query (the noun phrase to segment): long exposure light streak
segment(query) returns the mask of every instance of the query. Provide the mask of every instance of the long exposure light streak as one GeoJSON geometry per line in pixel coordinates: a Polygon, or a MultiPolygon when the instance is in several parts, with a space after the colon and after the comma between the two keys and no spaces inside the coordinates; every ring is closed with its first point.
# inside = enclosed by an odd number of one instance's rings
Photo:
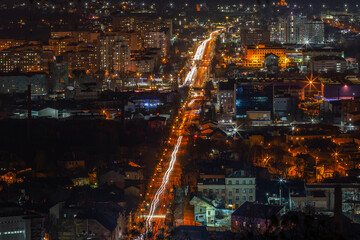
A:
{"type": "Polygon", "coordinates": [[[193,81],[196,76],[197,70],[198,70],[197,61],[199,61],[203,59],[204,52],[209,41],[211,41],[215,34],[219,32],[219,30],[218,30],[211,33],[208,39],[204,40],[197,49],[197,50],[193,59],[191,70],[188,73],[181,87],[186,86],[191,86],[193,83],[193,81]]]}
{"type": "Polygon", "coordinates": [[[197,49],[194,59],[196,61],[198,60],[202,60],[203,58],[204,53],[207,43],[212,40],[213,36],[218,32],[220,31],[218,30],[213,32],[212,32],[209,37],[209,38],[202,42],[200,46],[197,49]]]}
{"type": "MultiPolygon", "coordinates": [[[[137,239],[144,239],[145,235],[153,230],[151,225],[153,219],[159,217],[155,213],[158,204],[160,200],[161,195],[163,195],[169,181],[170,174],[172,173],[175,163],[177,159],[177,155],[183,136],[179,136],[176,144],[173,151],[169,162],[169,166],[163,177],[161,186],[157,190],[151,203],[149,213],[146,220],[146,229],[144,233],[140,235],[137,239]]],[[[204,54],[207,44],[213,39],[214,35],[220,31],[218,30],[211,33],[208,39],[204,40],[197,49],[197,50],[193,59],[191,67],[181,87],[186,86],[191,86],[193,83],[196,77],[198,69],[198,62],[204,58],[204,54]]],[[[185,119],[183,119],[180,129],[184,126],[185,119]]],[[[192,100],[189,104],[190,105],[194,104],[192,100]]]]}
{"type": "Polygon", "coordinates": [[[179,149],[181,142],[183,136],[179,136],[177,143],[171,155],[171,157],[168,168],[164,175],[161,186],[160,186],[155,195],[151,203],[151,205],[149,213],[146,221],[146,225],[147,231],[151,226],[151,222],[154,216],[154,213],[156,209],[156,207],[159,201],[160,197],[164,192],[166,188],[166,186],[169,180],[169,177],[172,171],[177,158],[178,149],[179,149]]]}

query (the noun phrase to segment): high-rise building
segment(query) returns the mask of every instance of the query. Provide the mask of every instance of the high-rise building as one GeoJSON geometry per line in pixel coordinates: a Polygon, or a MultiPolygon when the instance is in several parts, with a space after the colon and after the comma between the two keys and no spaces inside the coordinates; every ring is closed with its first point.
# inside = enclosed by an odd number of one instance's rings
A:
{"type": "Polygon", "coordinates": [[[118,35],[122,36],[128,44],[129,48],[130,46],[130,51],[137,51],[142,49],[143,45],[143,44],[142,40],[137,32],[133,31],[128,31],[126,32],[119,32],[118,35]]]}
{"type": "Polygon", "coordinates": [[[319,19],[308,19],[304,16],[295,14],[293,12],[286,18],[280,18],[278,22],[270,24],[269,28],[270,32],[270,40],[276,42],[294,44],[322,44],[324,41],[324,23],[319,19]]]}
{"type": "Polygon", "coordinates": [[[324,43],[324,38],[325,40],[324,33],[324,22],[320,19],[311,19],[313,20],[308,20],[305,25],[305,30],[304,43],[308,43],[319,44],[324,43]]]}
{"type": "Polygon", "coordinates": [[[269,23],[268,28],[268,29],[270,33],[270,42],[272,42],[283,43],[285,38],[285,28],[286,22],[281,19],[278,21],[277,21],[269,23]]]}
{"type": "Polygon", "coordinates": [[[227,80],[229,81],[222,81],[218,83],[217,94],[217,100],[219,105],[220,111],[221,112],[225,114],[228,114],[232,116],[235,112],[235,81],[231,80],[227,80]]]}
{"type": "Polygon", "coordinates": [[[292,11],[291,13],[287,18],[283,19],[280,20],[281,31],[283,31],[280,35],[283,37],[280,39],[282,43],[299,44],[303,43],[304,34],[305,30],[304,23],[306,22],[306,18],[305,17],[300,15],[295,15],[292,11]]]}
{"type": "Polygon", "coordinates": [[[56,56],[60,56],[61,55],[67,51],[68,51],[67,46],[72,43],[73,43],[73,38],[71,37],[65,36],[67,37],[63,37],[57,38],[49,39],[49,49],[53,51],[55,51],[54,52],[56,56]]]}
{"type": "Polygon", "coordinates": [[[145,46],[148,48],[157,48],[161,49],[161,54],[163,57],[167,56],[168,52],[169,42],[170,41],[166,30],[162,30],[164,31],[158,31],[156,32],[152,31],[147,33],[146,35],[145,42],[145,46]]]}
{"type": "Polygon", "coordinates": [[[65,62],[58,61],[51,64],[50,65],[50,73],[49,90],[55,92],[60,92],[64,90],[69,84],[69,69],[68,64],[69,63],[65,62]]]}
{"type": "Polygon", "coordinates": [[[69,71],[70,73],[75,70],[83,70],[87,72],[95,73],[98,69],[98,58],[97,54],[96,49],[95,47],[90,47],[86,50],[80,51],[71,51],[67,52],[64,54],[64,58],[69,64],[69,71]]]}
{"type": "Polygon", "coordinates": [[[115,73],[124,72],[128,71],[130,66],[130,49],[128,45],[123,36],[111,35],[107,35],[99,37],[98,44],[99,69],[102,70],[115,73]]]}
{"type": "Polygon", "coordinates": [[[42,64],[42,52],[40,51],[26,50],[21,51],[11,50],[2,50],[4,51],[0,51],[0,72],[8,72],[16,70],[18,70],[22,72],[36,72],[43,71],[42,64]]]}

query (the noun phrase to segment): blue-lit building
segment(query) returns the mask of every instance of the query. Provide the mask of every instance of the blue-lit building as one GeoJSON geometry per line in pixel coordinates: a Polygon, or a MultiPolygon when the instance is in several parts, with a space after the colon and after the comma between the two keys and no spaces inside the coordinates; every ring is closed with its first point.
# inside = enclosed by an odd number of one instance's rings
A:
{"type": "Polygon", "coordinates": [[[162,105],[162,103],[159,97],[155,96],[137,96],[130,99],[130,101],[134,103],[137,108],[142,108],[149,109],[159,107],[157,106],[162,105]]]}
{"type": "Polygon", "coordinates": [[[247,111],[270,111],[273,115],[273,83],[248,82],[241,82],[236,84],[236,118],[247,118],[247,111]]]}

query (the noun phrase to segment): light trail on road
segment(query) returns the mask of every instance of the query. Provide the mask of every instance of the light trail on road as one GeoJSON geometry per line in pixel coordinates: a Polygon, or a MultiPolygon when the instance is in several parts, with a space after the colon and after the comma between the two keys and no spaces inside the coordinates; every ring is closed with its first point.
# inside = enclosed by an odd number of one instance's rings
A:
{"type": "Polygon", "coordinates": [[[211,33],[208,39],[204,40],[197,49],[197,50],[193,59],[193,61],[191,69],[187,75],[181,87],[186,86],[191,86],[196,75],[198,69],[197,62],[198,61],[202,60],[204,56],[204,52],[208,43],[213,39],[214,35],[215,34],[219,32],[219,30],[218,30],[211,33]]]}
{"type": "Polygon", "coordinates": [[[204,51],[206,47],[208,42],[212,40],[214,34],[218,33],[220,31],[218,30],[213,32],[212,32],[209,37],[209,38],[202,42],[200,46],[197,49],[195,56],[193,60],[198,61],[196,60],[201,60],[203,59],[204,51]]]}
{"type": "Polygon", "coordinates": [[[151,222],[154,216],[155,211],[161,195],[163,194],[166,188],[166,186],[169,180],[169,177],[172,171],[177,158],[178,149],[179,149],[181,142],[183,136],[179,136],[177,143],[171,155],[171,160],[170,158],[169,166],[165,174],[164,175],[161,186],[160,186],[155,195],[151,203],[151,205],[149,213],[146,221],[146,225],[147,231],[151,226],[151,222]]]}
{"type": "Polygon", "coordinates": [[[184,82],[181,86],[181,87],[186,86],[190,86],[193,82],[195,75],[196,77],[197,68],[196,64],[194,64],[191,69],[189,73],[187,75],[184,82]]]}
{"type": "MultiPolygon", "coordinates": [[[[147,233],[154,232],[155,236],[157,230],[155,222],[155,229],[152,229],[152,224],[153,219],[161,220],[159,216],[164,216],[161,214],[164,209],[160,209],[160,214],[155,214],[157,211],[157,207],[160,201],[161,196],[163,195],[168,185],[170,176],[173,171],[174,165],[177,160],[177,156],[181,142],[183,137],[182,135],[178,137],[177,142],[171,155],[168,168],[163,177],[162,182],[160,186],[157,190],[151,202],[149,213],[146,218],[146,227],[145,232],[135,239],[144,239],[147,233]]],[[[197,49],[195,56],[192,60],[192,64],[190,70],[187,75],[181,87],[188,86],[192,86],[197,75],[198,69],[198,61],[204,60],[204,56],[205,50],[208,44],[213,38],[215,34],[222,30],[218,30],[211,33],[208,39],[204,40],[197,49]]],[[[184,126],[187,116],[185,115],[178,129],[180,132],[184,126]]],[[[189,107],[194,103],[194,99],[189,103],[189,107]]],[[[184,102],[184,108],[187,104],[187,102],[184,102]]],[[[172,132],[176,130],[174,125],[172,132]]],[[[161,208],[166,207],[162,203],[161,208]]]]}

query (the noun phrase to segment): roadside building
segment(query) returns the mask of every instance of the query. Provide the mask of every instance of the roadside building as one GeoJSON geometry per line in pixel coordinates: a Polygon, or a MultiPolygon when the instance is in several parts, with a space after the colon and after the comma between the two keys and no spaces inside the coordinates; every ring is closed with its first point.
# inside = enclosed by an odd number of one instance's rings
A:
{"type": "Polygon", "coordinates": [[[243,203],[247,201],[255,201],[256,194],[255,191],[256,185],[255,181],[255,177],[249,174],[242,170],[238,170],[240,171],[235,171],[224,178],[208,178],[198,179],[198,183],[197,185],[199,193],[202,193],[202,195],[213,199],[218,198],[223,200],[225,204],[226,208],[231,209],[237,208],[243,203]]]}
{"type": "Polygon", "coordinates": [[[235,211],[231,216],[231,231],[236,232],[249,231],[255,233],[261,233],[265,231],[271,224],[275,224],[274,219],[277,219],[277,225],[280,226],[280,213],[284,206],[276,205],[269,205],[261,204],[253,202],[245,202],[238,208],[235,211]]]}
{"type": "Polygon", "coordinates": [[[337,56],[317,56],[312,59],[312,66],[311,70],[315,72],[323,72],[327,73],[329,72],[338,73],[342,73],[346,71],[347,67],[347,63],[345,59],[341,57],[337,56]]]}
{"type": "Polygon", "coordinates": [[[226,115],[231,117],[234,115],[235,111],[235,103],[236,99],[235,90],[235,85],[236,87],[235,81],[231,80],[227,80],[229,81],[222,81],[218,83],[217,94],[217,98],[219,106],[220,112],[226,115]]]}

